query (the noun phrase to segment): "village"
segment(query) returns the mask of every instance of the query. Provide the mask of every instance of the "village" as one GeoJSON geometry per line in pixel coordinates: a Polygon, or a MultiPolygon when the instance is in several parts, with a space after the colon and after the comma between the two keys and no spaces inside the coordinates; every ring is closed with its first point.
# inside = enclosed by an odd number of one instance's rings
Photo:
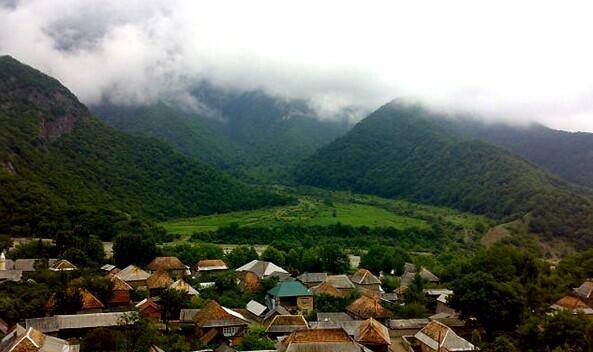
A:
{"type": "MultiPolygon", "coordinates": [[[[91,287],[86,287],[77,272],[83,269],[64,259],[6,259],[4,252],[0,256],[0,285],[16,282],[32,282],[35,272],[44,271],[63,280],[79,281],[77,285],[70,284],[66,296],[80,301],[75,304],[53,294],[45,304],[46,316],[32,316],[12,324],[0,319],[0,332],[5,335],[0,342],[0,352],[25,351],[78,352],[94,333],[109,331],[125,331],[142,320],[152,323],[160,333],[177,335],[195,351],[230,352],[240,350],[294,352],[319,351],[428,352],[475,351],[480,349],[470,342],[475,335],[483,333],[484,327],[473,317],[464,319],[447,303],[454,292],[440,283],[439,278],[424,267],[406,263],[397,288],[388,291],[384,288],[385,272],[373,273],[360,266],[340,275],[322,272],[294,274],[271,262],[255,259],[232,270],[222,259],[206,259],[193,263],[184,263],[175,256],[156,257],[144,268],[133,264],[121,269],[112,264],[104,264],[96,273],[110,282],[111,291],[103,301],[91,287]],[[405,305],[403,297],[412,293],[423,297],[430,312],[427,318],[402,319],[394,316],[393,307],[405,305]],[[222,285],[236,286],[240,292],[252,298],[242,307],[227,307],[216,299],[222,285]],[[58,305],[76,307],[70,314],[54,314],[58,305]],[[322,311],[329,302],[344,304],[343,310],[322,311]],[[254,350],[248,346],[260,346],[254,350]]],[[[549,307],[548,315],[561,311],[584,316],[593,316],[593,281],[587,281],[549,307]]],[[[148,347],[150,352],[166,351],[160,346],[153,344],[148,347]]]]}

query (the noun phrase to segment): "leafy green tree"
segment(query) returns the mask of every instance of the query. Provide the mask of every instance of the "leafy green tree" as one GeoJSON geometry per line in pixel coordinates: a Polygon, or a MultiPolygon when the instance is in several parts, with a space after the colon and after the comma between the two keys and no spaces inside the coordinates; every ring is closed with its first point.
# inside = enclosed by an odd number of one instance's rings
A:
{"type": "Polygon", "coordinates": [[[493,342],[486,345],[483,349],[483,351],[488,352],[519,352],[519,351],[512,341],[508,336],[503,335],[495,338],[493,342]]]}
{"type": "Polygon", "coordinates": [[[515,284],[503,282],[498,282],[492,275],[482,272],[474,272],[466,275],[452,282],[452,287],[454,294],[449,302],[451,307],[460,311],[463,318],[476,317],[481,324],[485,327],[487,332],[491,334],[497,331],[506,331],[514,329],[521,320],[524,311],[525,303],[515,284]]]}
{"type": "Polygon", "coordinates": [[[178,319],[181,309],[187,307],[190,302],[190,297],[186,292],[174,289],[167,289],[162,291],[160,295],[159,305],[161,306],[162,310],[162,320],[164,321],[167,331],[169,328],[169,321],[178,319]]]}
{"type": "Polygon", "coordinates": [[[110,329],[104,328],[97,328],[88,332],[85,336],[81,341],[80,347],[82,352],[113,352],[117,351],[117,342],[121,337],[118,332],[110,329]]]}
{"type": "Polygon", "coordinates": [[[260,259],[257,253],[253,247],[243,246],[237,246],[231,251],[226,255],[227,263],[231,268],[237,268],[253,260],[260,259]]]}
{"type": "Polygon", "coordinates": [[[284,266],[286,258],[284,253],[281,251],[271,246],[268,246],[264,251],[261,256],[261,259],[265,261],[271,262],[275,264],[280,266],[284,266]]]}
{"type": "Polygon", "coordinates": [[[146,352],[157,341],[158,335],[158,329],[154,321],[141,317],[138,313],[134,312],[123,315],[118,324],[122,327],[121,332],[121,339],[118,340],[117,349],[118,352],[146,352]]]}
{"type": "Polygon", "coordinates": [[[248,328],[247,333],[239,345],[238,348],[239,351],[258,350],[270,350],[275,348],[275,344],[273,340],[268,339],[265,332],[266,328],[263,326],[253,325],[248,328]]]}
{"type": "Polygon", "coordinates": [[[123,234],[116,237],[113,246],[113,256],[116,265],[123,268],[131,264],[135,264],[141,266],[145,266],[160,253],[154,241],[151,239],[138,234],[123,234]]]}
{"type": "Polygon", "coordinates": [[[418,272],[409,284],[407,289],[404,294],[404,301],[408,304],[412,303],[416,303],[421,305],[425,305],[426,301],[424,290],[424,280],[418,272]]]}
{"type": "Polygon", "coordinates": [[[334,245],[325,245],[320,248],[319,255],[319,260],[322,270],[327,272],[334,273],[342,273],[347,272],[350,268],[350,262],[348,257],[346,253],[340,248],[334,245]]]}
{"type": "Polygon", "coordinates": [[[360,266],[369,270],[375,273],[383,272],[388,274],[393,271],[395,275],[400,275],[403,273],[405,261],[409,260],[409,255],[404,251],[398,248],[376,245],[372,245],[366,253],[361,256],[361,261],[360,266]]]}

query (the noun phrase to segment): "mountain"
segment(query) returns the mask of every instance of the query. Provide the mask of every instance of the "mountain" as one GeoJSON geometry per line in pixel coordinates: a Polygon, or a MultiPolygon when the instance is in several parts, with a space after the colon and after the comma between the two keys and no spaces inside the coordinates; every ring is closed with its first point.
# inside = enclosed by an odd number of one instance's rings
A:
{"type": "Polygon", "coordinates": [[[593,238],[593,207],[589,195],[556,178],[533,164],[499,147],[471,138],[465,138],[453,132],[444,116],[429,111],[420,106],[391,103],[382,107],[360,122],[347,134],[321,149],[302,163],[296,170],[296,178],[300,183],[333,189],[343,189],[389,197],[401,197],[420,202],[439,205],[445,205],[490,216],[495,218],[509,220],[529,214],[531,230],[539,233],[569,236],[582,243],[591,243],[593,238]]]}
{"type": "Polygon", "coordinates": [[[471,137],[503,147],[508,150],[519,155],[558,176],[572,183],[593,188],[593,133],[575,132],[562,131],[549,128],[539,124],[532,124],[525,126],[516,126],[500,123],[492,124],[482,122],[478,120],[462,119],[450,125],[455,131],[463,136],[471,137]]]}
{"type": "Polygon", "coordinates": [[[192,91],[192,98],[199,102],[198,108],[188,109],[185,105],[160,102],[150,106],[140,107],[119,106],[106,104],[91,107],[92,111],[113,126],[133,135],[156,138],[166,142],[182,153],[224,169],[235,175],[254,182],[267,183],[271,182],[290,183],[293,169],[299,161],[312,154],[315,150],[342,135],[351,127],[346,117],[336,117],[330,120],[321,119],[317,114],[306,102],[299,100],[288,100],[271,96],[260,91],[250,91],[246,92],[220,89],[206,83],[202,83],[192,91]]]}
{"type": "Polygon", "coordinates": [[[241,182],[205,164],[176,152],[159,141],[131,136],[115,129],[93,116],[77,98],[56,80],[7,56],[0,58],[0,233],[36,233],[53,222],[64,222],[63,215],[73,209],[90,209],[107,208],[145,216],[156,219],[214,213],[287,203],[287,199],[241,182]]]}

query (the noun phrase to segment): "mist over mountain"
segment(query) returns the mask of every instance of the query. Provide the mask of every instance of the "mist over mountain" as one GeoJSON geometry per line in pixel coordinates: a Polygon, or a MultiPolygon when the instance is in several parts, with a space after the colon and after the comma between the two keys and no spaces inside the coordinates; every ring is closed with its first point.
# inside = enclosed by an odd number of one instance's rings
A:
{"type": "Polygon", "coordinates": [[[251,181],[290,183],[292,170],[300,160],[311,154],[320,147],[332,141],[349,129],[351,116],[344,113],[330,119],[322,119],[312,107],[302,100],[288,100],[268,95],[261,91],[242,92],[235,90],[223,90],[208,84],[203,84],[192,90],[192,97],[201,104],[195,109],[189,109],[182,104],[174,104],[163,102],[148,106],[138,106],[132,107],[108,104],[92,106],[92,110],[111,125],[134,135],[157,138],[166,142],[184,154],[212,164],[251,181]]]}
{"type": "Polygon", "coordinates": [[[115,105],[152,105],[164,100],[188,101],[192,99],[192,89],[197,82],[208,80],[217,85],[246,92],[260,90],[271,96],[308,101],[321,117],[335,116],[343,107],[356,106],[372,111],[393,97],[414,97],[427,104],[476,113],[493,120],[503,120],[510,123],[538,122],[551,127],[574,131],[593,131],[593,91],[591,87],[593,50],[586,44],[593,29],[588,14],[592,11],[587,1],[565,6],[559,3],[520,3],[505,1],[484,5],[465,0],[448,3],[433,1],[425,3],[378,1],[371,7],[355,3],[330,0],[321,4],[310,1],[289,5],[265,1],[241,4],[226,0],[204,3],[187,0],[75,1],[49,2],[41,0],[0,2],[0,52],[8,53],[39,68],[64,82],[87,106],[106,101],[115,105]]]}
{"type": "Polygon", "coordinates": [[[67,218],[70,211],[79,212],[83,209],[109,209],[146,216],[156,219],[204,214],[286,203],[287,199],[245,184],[205,164],[176,152],[161,142],[130,136],[111,127],[94,117],[76,97],[56,80],[7,56],[0,58],[0,210],[1,218],[0,227],[3,233],[41,233],[67,218]]]}
{"type": "Polygon", "coordinates": [[[532,124],[525,126],[516,126],[499,123],[487,123],[477,120],[462,119],[450,122],[449,127],[462,136],[479,139],[504,148],[528,160],[558,176],[568,181],[584,186],[593,187],[593,134],[582,132],[570,132],[552,129],[540,124],[532,124]]]}

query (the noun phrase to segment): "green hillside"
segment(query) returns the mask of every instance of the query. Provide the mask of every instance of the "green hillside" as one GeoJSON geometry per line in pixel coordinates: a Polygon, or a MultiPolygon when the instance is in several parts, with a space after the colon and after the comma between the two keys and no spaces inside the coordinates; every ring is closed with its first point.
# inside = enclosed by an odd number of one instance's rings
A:
{"type": "Polygon", "coordinates": [[[113,126],[133,135],[158,138],[184,154],[212,164],[250,181],[266,183],[290,183],[292,179],[292,170],[299,161],[313,153],[317,148],[330,142],[347,131],[349,124],[343,119],[321,120],[317,115],[304,101],[289,101],[271,96],[259,91],[246,92],[224,91],[205,84],[194,90],[194,97],[204,105],[203,109],[198,111],[185,109],[179,105],[160,103],[144,107],[132,107],[105,105],[91,107],[96,114],[113,126]]]}
{"type": "Polygon", "coordinates": [[[571,132],[556,130],[537,124],[525,126],[514,126],[506,124],[488,124],[475,120],[463,119],[449,122],[449,128],[462,136],[479,139],[492,144],[500,146],[519,155],[567,181],[584,186],[593,187],[593,133],[571,132]]]}
{"type": "Polygon", "coordinates": [[[88,209],[107,208],[157,219],[223,212],[284,204],[289,199],[244,184],[223,173],[174,151],[160,142],[130,136],[112,128],[92,116],[76,97],[57,81],[5,55],[0,58],[0,233],[37,234],[41,232],[52,231],[68,222],[67,214],[88,209]]]}
{"type": "Polygon", "coordinates": [[[514,219],[531,211],[533,217],[530,226],[532,231],[555,235],[569,236],[581,244],[590,243],[593,238],[593,221],[591,200],[532,164],[498,147],[479,141],[459,137],[442,126],[444,117],[426,110],[419,106],[410,106],[392,103],[384,106],[356,125],[349,133],[321,149],[297,168],[296,177],[301,183],[333,189],[346,189],[357,192],[374,194],[389,198],[400,197],[423,203],[448,206],[501,219],[514,219]]]}
{"type": "Polygon", "coordinates": [[[235,224],[241,227],[279,227],[287,225],[313,226],[318,225],[322,226],[331,225],[339,223],[356,227],[366,226],[371,227],[391,227],[401,230],[412,228],[426,229],[433,223],[448,223],[466,228],[474,229],[478,225],[486,227],[492,222],[485,217],[461,212],[446,208],[422,205],[400,200],[385,199],[373,196],[317,190],[306,192],[300,190],[289,194],[300,199],[298,204],[262,209],[171,220],[160,224],[169,232],[179,234],[190,234],[197,232],[213,231],[219,228],[235,224]]]}

